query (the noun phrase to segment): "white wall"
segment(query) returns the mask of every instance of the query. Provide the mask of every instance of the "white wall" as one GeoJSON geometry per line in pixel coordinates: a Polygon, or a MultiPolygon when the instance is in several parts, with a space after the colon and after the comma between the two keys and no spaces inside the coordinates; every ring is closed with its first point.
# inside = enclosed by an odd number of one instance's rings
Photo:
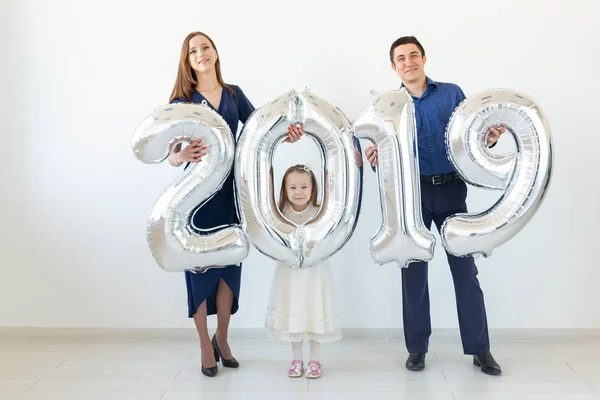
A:
{"type": "MultiPolygon", "coordinates": [[[[174,83],[181,42],[188,32],[201,29],[212,36],[220,51],[226,81],[240,85],[257,107],[288,90],[309,85],[316,94],[333,102],[352,119],[368,103],[369,89],[384,90],[399,87],[400,81],[390,68],[387,55],[392,40],[409,33],[420,38],[428,54],[427,72],[433,79],[459,83],[467,95],[487,88],[506,87],[521,90],[536,98],[550,121],[554,137],[555,169],[549,195],[536,216],[518,236],[478,263],[491,328],[600,328],[597,247],[599,169],[596,162],[600,139],[598,121],[598,6],[596,1],[506,0],[502,2],[456,1],[395,2],[372,0],[355,7],[343,2],[310,1],[288,3],[277,1],[143,1],[15,0],[2,2],[2,72],[7,88],[2,90],[3,127],[2,220],[0,299],[0,326],[123,327],[188,327],[184,275],[165,273],[155,265],[145,242],[145,221],[156,197],[180,172],[166,164],[145,166],[134,158],[129,146],[134,129],[155,107],[166,103],[174,83]]],[[[376,267],[369,256],[368,243],[381,221],[375,175],[366,170],[362,216],[354,237],[334,259],[341,318],[346,327],[402,327],[400,271],[393,267],[376,267]]],[[[232,327],[261,327],[274,264],[254,250],[243,268],[241,310],[232,320],[232,327]]],[[[453,285],[440,244],[429,270],[433,327],[457,327],[453,285]]],[[[298,147],[310,152],[310,142],[280,150],[278,168],[309,158],[310,154],[298,154],[298,147]]],[[[470,189],[469,207],[481,211],[493,203],[499,194],[470,189]]]]}

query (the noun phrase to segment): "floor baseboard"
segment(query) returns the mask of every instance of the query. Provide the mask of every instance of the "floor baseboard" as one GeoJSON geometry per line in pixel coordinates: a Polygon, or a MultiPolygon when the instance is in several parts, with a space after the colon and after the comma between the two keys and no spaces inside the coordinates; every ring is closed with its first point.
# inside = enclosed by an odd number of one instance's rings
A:
{"type": "MultiPolygon", "coordinates": [[[[173,339],[197,339],[196,330],[192,328],[66,328],[0,327],[0,337],[37,338],[46,338],[59,337],[63,338],[102,337],[173,339]]],[[[600,329],[490,329],[490,337],[494,340],[510,340],[553,339],[568,338],[595,339],[600,340],[600,329]]],[[[401,328],[342,328],[343,338],[354,339],[369,339],[402,340],[404,336],[401,328]]],[[[229,333],[230,338],[259,339],[268,337],[264,328],[230,328],[229,333]]],[[[458,329],[432,329],[432,337],[454,341],[460,341],[460,333],[458,329]]]]}

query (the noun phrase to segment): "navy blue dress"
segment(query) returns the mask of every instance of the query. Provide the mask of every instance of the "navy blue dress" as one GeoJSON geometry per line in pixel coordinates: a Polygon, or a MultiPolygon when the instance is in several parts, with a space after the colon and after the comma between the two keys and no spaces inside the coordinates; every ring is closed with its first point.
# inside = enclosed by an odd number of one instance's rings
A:
{"type": "MultiPolygon", "coordinates": [[[[234,297],[231,314],[235,314],[239,307],[239,301],[241,278],[241,262],[240,265],[231,265],[221,268],[214,268],[202,273],[185,272],[188,300],[188,316],[192,318],[200,305],[206,300],[207,315],[213,315],[217,313],[216,298],[217,289],[220,279],[224,280],[233,293],[234,297]]],[[[234,176],[233,169],[221,188],[202,208],[195,210],[192,217],[193,225],[201,229],[209,229],[219,226],[239,223],[234,196],[234,176]]],[[[208,105],[225,119],[231,130],[235,143],[239,120],[244,124],[255,109],[240,88],[234,85],[228,85],[235,91],[232,95],[226,88],[222,88],[221,101],[217,109],[198,92],[194,91],[190,103],[203,103],[208,105]]],[[[172,103],[187,102],[183,99],[175,99],[172,103]]]]}

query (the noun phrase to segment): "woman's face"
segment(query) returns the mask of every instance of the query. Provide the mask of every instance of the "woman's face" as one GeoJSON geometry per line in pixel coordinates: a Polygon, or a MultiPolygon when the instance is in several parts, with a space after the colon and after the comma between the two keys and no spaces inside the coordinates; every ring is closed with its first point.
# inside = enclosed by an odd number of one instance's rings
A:
{"type": "Polygon", "coordinates": [[[196,35],[189,41],[188,60],[193,70],[198,74],[205,74],[214,70],[218,55],[208,39],[201,35],[196,35]]]}

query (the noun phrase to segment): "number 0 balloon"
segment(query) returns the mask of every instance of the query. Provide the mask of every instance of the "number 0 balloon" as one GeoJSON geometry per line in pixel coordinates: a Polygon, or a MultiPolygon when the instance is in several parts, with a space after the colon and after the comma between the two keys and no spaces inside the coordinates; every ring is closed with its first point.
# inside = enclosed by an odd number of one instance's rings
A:
{"type": "Polygon", "coordinates": [[[302,92],[289,91],[255,112],[246,123],[240,136],[236,152],[235,175],[242,226],[249,239],[260,252],[291,267],[298,268],[310,267],[337,252],[351,237],[357,221],[358,203],[362,188],[360,173],[354,162],[354,145],[350,122],[339,109],[306,90],[302,92]],[[323,202],[317,215],[305,224],[296,225],[282,216],[274,198],[273,169],[273,158],[277,145],[287,138],[287,130],[290,123],[302,124],[305,134],[314,139],[319,147],[324,168],[321,174],[323,202]]]}

